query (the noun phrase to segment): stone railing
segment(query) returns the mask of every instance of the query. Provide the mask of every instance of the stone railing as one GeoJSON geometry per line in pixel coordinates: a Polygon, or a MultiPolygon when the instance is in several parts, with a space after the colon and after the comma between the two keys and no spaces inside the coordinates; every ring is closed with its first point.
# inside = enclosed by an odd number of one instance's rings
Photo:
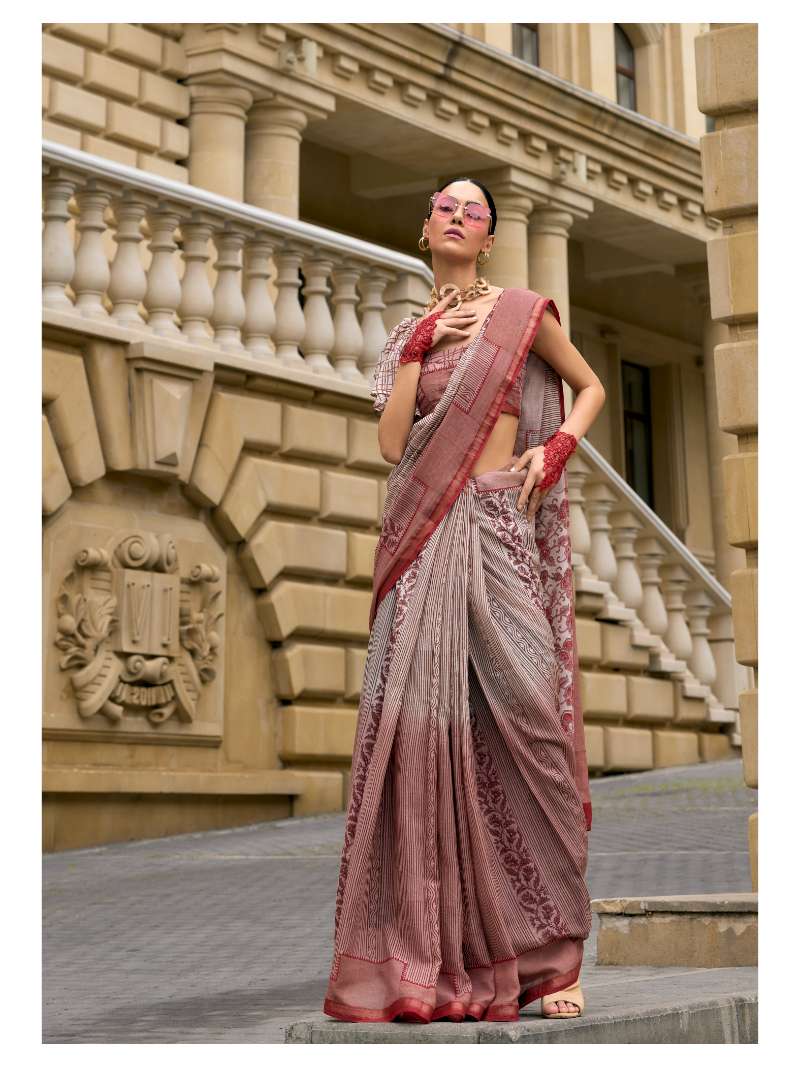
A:
{"type": "Polygon", "coordinates": [[[48,141],[43,141],[43,302],[45,314],[67,313],[155,337],[203,345],[222,354],[241,356],[359,384],[369,383],[389,327],[425,304],[434,278],[428,267],[417,259],[365,241],[261,209],[48,141]]]}
{"type": "Polygon", "coordinates": [[[746,669],[735,661],[731,596],[688,548],[628,484],[588,440],[583,439],[568,465],[571,535],[577,614],[629,627],[631,648],[643,651],[642,665],[647,674],[680,681],[683,698],[706,702],[705,722],[734,724],[729,730],[732,743],[739,744],[738,695],[742,679],[736,676],[746,669]]]}

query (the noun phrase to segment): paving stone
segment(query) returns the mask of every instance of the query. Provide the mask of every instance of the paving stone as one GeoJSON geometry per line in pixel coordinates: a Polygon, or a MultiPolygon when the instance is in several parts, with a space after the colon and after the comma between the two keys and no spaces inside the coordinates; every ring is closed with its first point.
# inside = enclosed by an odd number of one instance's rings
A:
{"type": "MultiPolygon", "coordinates": [[[[324,1040],[320,1026],[352,1028],[320,1013],[332,959],[335,894],[344,829],[343,812],[226,830],[48,854],[43,858],[44,960],[44,1043],[274,1043],[324,1040]]],[[[593,812],[588,879],[591,897],[751,891],[746,820],[756,808],[757,793],[743,785],[741,759],[592,779],[593,812]]],[[[412,1031],[428,1031],[423,1041],[556,1042],[581,1039],[567,1030],[580,1022],[586,1042],[650,1041],[654,1032],[693,1035],[690,1041],[754,1040],[756,968],[713,969],[596,967],[596,917],[586,944],[582,977],[588,1011],[583,1020],[540,1020],[538,1003],[526,1007],[519,1024],[389,1024],[390,1040],[408,1040],[412,1031]]],[[[370,1041],[378,1040],[377,1025],[364,1028],[370,1041]]]]}

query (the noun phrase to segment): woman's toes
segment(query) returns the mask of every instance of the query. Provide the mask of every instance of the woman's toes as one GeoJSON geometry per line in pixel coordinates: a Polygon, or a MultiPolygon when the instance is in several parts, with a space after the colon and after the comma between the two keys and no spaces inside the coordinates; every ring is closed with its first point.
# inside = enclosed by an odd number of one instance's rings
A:
{"type": "Polygon", "coordinates": [[[545,1005],[545,1012],[549,1014],[565,1012],[574,1012],[578,1010],[578,1006],[574,1002],[559,1000],[554,1002],[550,1002],[545,1005]]]}

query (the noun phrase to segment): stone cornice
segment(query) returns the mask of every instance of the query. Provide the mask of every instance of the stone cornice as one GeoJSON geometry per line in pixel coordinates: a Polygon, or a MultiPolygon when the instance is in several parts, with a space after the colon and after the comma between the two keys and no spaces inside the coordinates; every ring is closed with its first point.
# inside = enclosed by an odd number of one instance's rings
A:
{"type": "Polygon", "coordinates": [[[280,23],[289,38],[316,44],[314,62],[297,76],[323,85],[340,98],[369,105],[452,145],[455,153],[468,147],[472,157],[483,152],[499,164],[514,164],[571,189],[639,215],[658,216],[661,223],[703,240],[720,224],[704,214],[699,141],[659,123],[441,24],[280,23]]]}

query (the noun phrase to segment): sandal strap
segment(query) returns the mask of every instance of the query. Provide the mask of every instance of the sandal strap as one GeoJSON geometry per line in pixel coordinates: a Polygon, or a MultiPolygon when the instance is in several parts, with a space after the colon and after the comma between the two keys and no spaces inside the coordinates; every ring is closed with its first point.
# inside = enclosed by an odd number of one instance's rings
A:
{"type": "Polygon", "coordinates": [[[548,1004],[558,1000],[567,1001],[578,1005],[583,1011],[584,1005],[584,1000],[583,995],[579,981],[570,986],[552,993],[544,994],[542,998],[542,1005],[548,1004]]]}

